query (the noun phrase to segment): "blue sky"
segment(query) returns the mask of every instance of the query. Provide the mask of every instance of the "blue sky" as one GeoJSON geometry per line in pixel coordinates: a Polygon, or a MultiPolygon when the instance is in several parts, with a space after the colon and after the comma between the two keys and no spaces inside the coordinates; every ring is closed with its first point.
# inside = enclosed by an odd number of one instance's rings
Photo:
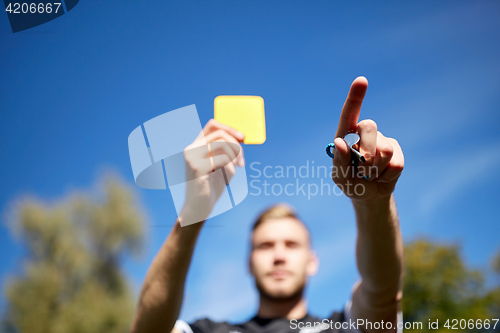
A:
{"type": "MultiPolygon", "coordinates": [[[[127,142],[128,134],[140,124],[162,113],[195,103],[203,125],[213,116],[213,99],[219,95],[260,95],[266,101],[267,141],[262,145],[244,147],[249,182],[258,174],[249,166],[262,170],[264,166],[329,166],[331,162],[323,149],[334,137],[341,108],[352,80],[361,74],[370,80],[360,119],[374,118],[381,132],[398,140],[404,150],[406,166],[395,192],[405,241],[424,235],[440,241],[461,243],[465,260],[475,267],[485,269],[499,245],[500,228],[496,210],[499,199],[500,137],[498,127],[500,119],[500,4],[496,1],[424,1],[411,3],[386,1],[381,5],[373,2],[295,1],[82,1],[70,12],[52,22],[12,35],[6,14],[0,15],[0,138],[1,164],[0,210],[5,211],[12,200],[28,193],[52,202],[73,190],[90,188],[106,168],[115,170],[133,185],[127,142]]],[[[216,320],[242,321],[255,313],[258,299],[246,270],[249,228],[258,212],[276,201],[286,201],[295,206],[310,228],[322,266],[307,291],[311,313],[324,317],[343,306],[358,275],[354,259],[355,229],[353,211],[348,200],[340,196],[258,195],[252,188],[247,198],[236,208],[212,219],[202,231],[189,274],[181,317],[187,321],[208,316],[216,320]]],[[[150,262],[164,240],[176,216],[169,191],[136,190],[150,217],[147,248],[140,261],[125,260],[124,267],[137,292],[150,262]]],[[[0,225],[0,283],[21,266],[22,251],[4,225],[0,225]]],[[[283,185],[297,180],[270,178],[269,183],[283,185]]],[[[322,178],[298,179],[307,184],[320,184],[322,178]]]]}

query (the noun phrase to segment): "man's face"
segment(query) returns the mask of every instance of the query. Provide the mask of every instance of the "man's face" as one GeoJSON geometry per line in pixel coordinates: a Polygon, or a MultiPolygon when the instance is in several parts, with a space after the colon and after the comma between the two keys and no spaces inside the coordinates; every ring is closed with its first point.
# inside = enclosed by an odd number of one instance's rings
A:
{"type": "Polygon", "coordinates": [[[250,257],[250,270],[255,279],[256,285],[262,296],[273,299],[287,299],[301,294],[307,281],[307,277],[315,274],[319,263],[310,247],[308,232],[302,223],[293,218],[281,218],[263,221],[254,231],[252,239],[252,249],[250,257]]]}

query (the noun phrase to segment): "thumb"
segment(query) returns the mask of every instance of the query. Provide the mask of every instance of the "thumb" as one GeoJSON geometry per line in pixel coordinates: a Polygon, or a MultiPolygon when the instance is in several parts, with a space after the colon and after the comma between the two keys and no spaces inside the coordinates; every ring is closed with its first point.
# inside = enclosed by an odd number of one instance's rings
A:
{"type": "Polygon", "coordinates": [[[339,137],[334,140],[335,148],[333,163],[334,166],[350,166],[351,162],[351,152],[349,147],[345,141],[341,138],[339,137]]]}

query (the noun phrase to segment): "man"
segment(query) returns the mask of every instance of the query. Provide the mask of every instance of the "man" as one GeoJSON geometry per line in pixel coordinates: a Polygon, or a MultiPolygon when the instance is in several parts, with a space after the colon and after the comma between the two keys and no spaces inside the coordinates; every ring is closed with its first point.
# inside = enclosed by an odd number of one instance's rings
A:
{"type": "MultiPolygon", "coordinates": [[[[181,332],[299,332],[301,328],[312,327],[301,332],[397,332],[397,324],[401,321],[400,306],[402,295],[403,249],[393,192],[404,165],[403,153],[397,141],[383,136],[377,129],[376,123],[370,120],[358,121],[362,103],[368,84],[364,77],[358,77],[352,84],[341,114],[336,134],[332,179],[352,201],[356,215],[358,232],[356,254],[361,280],[354,285],[351,302],[347,302],[344,311],[333,313],[326,326],[318,325],[320,320],[309,315],[303,292],[308,276],[313,276],[318,268],[318,261],[310,247],[309,234],[305,226],[289,206],[283,205],[274,206],[262,214],[254,225],[249,266],[260,296],[258,314],[248,322],[237,325],[200,320],[190,325],[177,321],[181,307],[185,280],[196,241],[204,222],[181,227],[182,220],[192,220],[192,215],[208,217],[222,189],[215,189],[209,184],[202,166],[207,164],[197,162],[186,154],[187,169],[200,179],[191,185],[193,195],[187,196],[185,205],[170,234],[155,258],[147,274],[141,293],[136,317],[132,326],[132,333],[181,332]],[[356,147],[367,161],[357,166],[353,165],[350,148],[341,137],[350,132],[357,132],[361,140],[356,147]],[[353,191],[356,185],[362,186],[363,190],[353,191]],[[361,324],[353,327],[352,322],[361,324]]],[[[199,147],[204,136],[207,142],[225,142],[230,144],[211,150],[205,156],[214,170],[225,166],[228,181],[235,174],[231,161],[244,165],[241,143],[244,138],[242,134],[229,127],[211,120],[197,139],[188,148],[199,147]]]]}

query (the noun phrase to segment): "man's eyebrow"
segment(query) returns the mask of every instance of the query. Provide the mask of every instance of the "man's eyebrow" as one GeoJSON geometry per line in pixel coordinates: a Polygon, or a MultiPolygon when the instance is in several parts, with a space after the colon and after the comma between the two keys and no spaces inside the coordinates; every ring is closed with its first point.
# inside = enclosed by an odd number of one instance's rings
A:
{"type": "Polygon", "coordinates": [[[268,240],[263,240],[265,241],[253,242],[252,243],[252,248],[254,248],[260,246],[264,244],[274,244],[275,242],[276,241],[268,240]]]}

